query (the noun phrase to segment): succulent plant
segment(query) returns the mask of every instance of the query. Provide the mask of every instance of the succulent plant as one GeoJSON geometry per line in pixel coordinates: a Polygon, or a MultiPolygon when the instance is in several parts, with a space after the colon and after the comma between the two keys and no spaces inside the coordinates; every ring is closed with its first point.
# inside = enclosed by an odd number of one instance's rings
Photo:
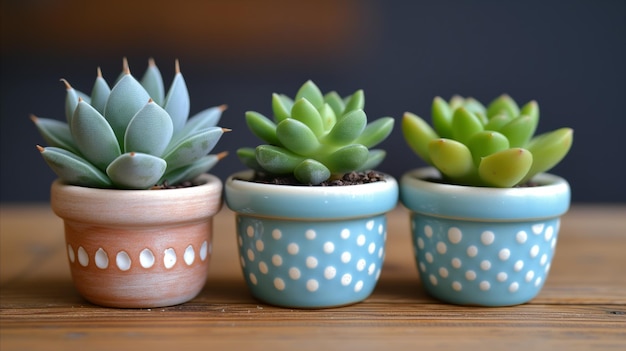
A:
{"type": "Polygon", "coordinates": [[[160,71],[152,58],[140,83],[131,75],[127,60],[124,58],[123,71],[111,89],[98,68],[97,76],[90,95],[85,94],[71,87],[67,81],[63,80],[66,88],[65,115],[66,122],[53,119],[30,116],[49,147],[37,146],[45,161],[62,180],[70,184],[88,187],[105,188],[144,189],[165,183],[173,185],[190,180],[212,168],[226,154],[208,155],[226,130],[216,126],[226,105],[208,108],[189,118],[190,104],[188,91],[177,60],[175,64],[175,76],[166,94],[160,71]]]}
{"type": "Polygon", "coordinates": [[[342,97],[334,91],[325,94],[310,80],[302,85],[293,99],[286,95],[274,93],[272,99],[273,120],[257,112],[248,111],[245,116],[248,127],[255,135],[267,143],[253,148],[244,147],[237,150],[238,158],[248,167],[267,175],[293,175],[299,183],[316,185],[332,178],[338,178],[349,172],[371,170],[378,166],[387,154],[381,149],[368,149],[382,142],[393,130],[394,118],[384,117],[368,124],[364,106],[364,93],[362,89],[346,97],[342,97]]]}
{"type": "Polygon", "coordinates": [[[432,128],[425,120],[410,112],[405,112],[402,123],[402,129],[405,140],[413,151],[426,162],[439,170],[445,181],[453,184],[494,187],[511,187],[529,182],[535,174],[547,171],[556,165],[566,156],[573,142],[573,130],[569,128],[560,128],[534,137],[539,118],[539,107],[536,101],[530,101],[521,107],[509,96],[505,94],[493,100],[487,107],[475,99],[455,96],[448,102],[440,97],[435,98],[432,105],[432,128]]]}

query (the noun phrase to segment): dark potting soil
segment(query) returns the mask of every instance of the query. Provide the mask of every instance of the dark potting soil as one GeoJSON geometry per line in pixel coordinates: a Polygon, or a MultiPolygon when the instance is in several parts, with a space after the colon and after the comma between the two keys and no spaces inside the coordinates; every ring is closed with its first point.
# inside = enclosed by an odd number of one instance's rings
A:
{"type": "Polygon", "coordinates": [[[356,185],[376,182],[385,180],[384,174],[374,171],[367,171],[365,172],[351,172],[344,174],[340,179],[330,179],[318,185],[307,184],[303,184],[297,181],[292,175],[280,176],[262,174],[258,172],[255,174],[254,178],[250,179],[249,181],[267,184],[301,186],[341,186],[356,185]]]}

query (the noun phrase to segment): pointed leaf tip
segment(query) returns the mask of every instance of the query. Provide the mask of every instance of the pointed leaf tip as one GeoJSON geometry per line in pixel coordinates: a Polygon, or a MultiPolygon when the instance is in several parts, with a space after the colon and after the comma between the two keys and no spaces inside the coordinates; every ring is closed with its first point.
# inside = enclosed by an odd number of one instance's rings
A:
{"type": "Polygon", "coordinates": [[[181,73],[180,68],[180,64],[178,59],[175,59],[175,74],[177,74],[181,73]]]}
{"type": "Polygon", "coordinates": [[[228,156],[228,151],[224,151],[222,152],[221,152],[216,155],[219,161],[220,160],[221,160],[228,156]]]}
{"type": "Polygon", "coordinates": [[[60,80],[65,86],[66,90],[71,90],[72,88],[72,87],[69,83],[68,81],[63,78],[60,79],[60,80]]]}
{"type": "Polygon", "coordinates": [[[150,57],[148,60],[148,65],[151,67],[157,66],[156,65],[154,58],[150,57]]]}
{"type": "Polygon", "coordinates": [[[126,57],[123,57],[123,61],[122,70],[124,74],[130,74],[130,70],[128,61],[126,57]]]}
{"type": "Polygon", "coordinates": [[[37,148],[39,152],[44,152],[45,150],[45,148],[39,145],[36,145],[36,149],[37,148]]]}
{"type": "Polygon", "coordinates": [[[228,105],[224,104],[221,105],[217,107],[219,108],[221,112],[225,111],[228,107],[228,105]]]}

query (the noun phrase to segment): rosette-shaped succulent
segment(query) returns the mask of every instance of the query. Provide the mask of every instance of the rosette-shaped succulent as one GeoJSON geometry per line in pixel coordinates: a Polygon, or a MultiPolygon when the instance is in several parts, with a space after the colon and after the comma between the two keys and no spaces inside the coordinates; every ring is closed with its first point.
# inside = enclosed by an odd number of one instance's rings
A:
{"type": "Polygon", "coordinates": [[[560,162],[568,152],[573,142],[573,130],[569,128],[562,128],[534,136],[539,119],[539,107],[536,101],[531,101],[520,107],[509,95],[501,95],[486,107],[475,99],[455,96],[448,102],[440,97],[435,98],[432,105],[432,127],[420,117],[407,111],[404,115],[402,125],[404,138],[413,151],[426,162],[438,169],[445,181],[453,184],[494,187],[511,187],[529,182],[535,174],[547,171],[560,162]]]}
{"type": "Polygon", "coordinates": [[[177,60],[175,67],[175,76],[167,93],[158,66],[151,60],[141,81],[136,80],[130,72],[127,61],[124,59],[123,72],[111,89],[99,70],[90,95],[75,90],[64,80],[67,92],[65,104],[66,122],[47,118],[31,117],[49,147],[38,146],[43,158],[57,175],[68,184],[100,188],[144,189],[163,184],[175,185],[193,179],[213,167],[226,154],[208,155],[226,130],[216,126],[224,109],[224,105],[205,109],[189,119],[190,103],[188,90],[177,60]]]}
{"type": "Polygon", "coordinates": [[[384,117],[368,124],[367,117],[364,111],[364,94],[361,89],[346,97],[341,97],[335,90],[324,95],[312,81],[307,81],[301,86],[294,99],[282,94],[273,93],[272,100],[273,120],[253,111],[246,112],[246,122],[251,131],[258,137],[267,143],[253,148],[240,148],[237,153],[242,162],[248,167],[267,175],[293,175],[300,183],[316,185],[332,178],[338,178],[348,172],[371,170],[378,166],[387,154],[382,149],[368,149],[381,142],[392,132],[394,121],[392,117],[384,117]]]}

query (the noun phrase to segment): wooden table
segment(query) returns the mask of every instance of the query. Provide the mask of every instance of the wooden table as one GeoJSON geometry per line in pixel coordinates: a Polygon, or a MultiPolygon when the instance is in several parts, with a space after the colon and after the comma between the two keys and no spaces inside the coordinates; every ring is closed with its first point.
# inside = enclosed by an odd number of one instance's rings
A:
{"type": "Polygon", "coordinates": [[[186,350],[191,349],[222,350],[318,350],[335,349],[364,350],[409,349],[436,350],[485,348],[503,350],[591,350],[606,348],[626,350],[626,206],[574,206],[564,218],[551,273],[541,294],[529,304],[503,308],[464,307],[444,304],[428,297],[420,285],[410,242],[407,209],[399,207],[389,214],[388,247],[385,264],[379,283],[371,297],[362,303],[336,309],[310,310],[283,309],[262,304],[251,297],[243,280],[237,257],[233,213],[225,208],[215,218],[214,254],[208,282],[198,297],[188,303],[173,307],[137,310],[101,308],[87,303],[75,292],[69,273],[61,222],[46,205],[2,205],[1,209],[0,330],[0,350],[126,350],[132,347],[138,350],[186,350]]]}

